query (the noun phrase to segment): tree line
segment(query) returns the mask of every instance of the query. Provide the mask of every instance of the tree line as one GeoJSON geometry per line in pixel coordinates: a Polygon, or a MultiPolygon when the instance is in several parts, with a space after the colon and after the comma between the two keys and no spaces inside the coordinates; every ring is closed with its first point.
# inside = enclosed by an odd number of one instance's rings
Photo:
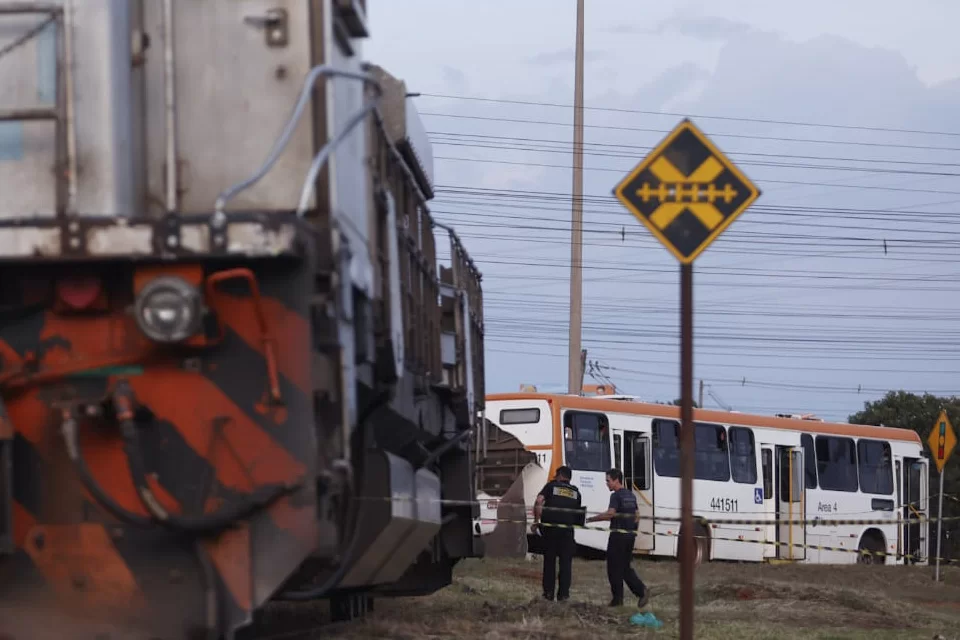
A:
{"type": "MultiPolygon", "coordinates": [[[[889,391],[882,399],[864,403],[864,409],[850,416],[847,420],[853,424],[875,425],[911,429],[918,433],[928,454],[927,440],[943,409],[955,429],[960,423],[960,397],[941,397],[930,394],[920,395],[901,391],[889,391]]],[[[960,451],[956,451],[944,467],[944,483],[943,518],[960,517],[960,451]]],[[[960,535],[960,521],[950,521],[943,524],[943,539],[941,556],[952,558],[960,554],[960,546],[956,543],[960,535]]],[[[931,458],[929,479],[930,483],[929,494],[930,499],[929,514],[931,518],[938,518],[939,475],[931,458]]],[[[934,543],[937,527],[931,523],[929,538],[934,543]]],[[[929,551],[932,557],[936,550],[935,543],[931,545],[929,551]]]]}

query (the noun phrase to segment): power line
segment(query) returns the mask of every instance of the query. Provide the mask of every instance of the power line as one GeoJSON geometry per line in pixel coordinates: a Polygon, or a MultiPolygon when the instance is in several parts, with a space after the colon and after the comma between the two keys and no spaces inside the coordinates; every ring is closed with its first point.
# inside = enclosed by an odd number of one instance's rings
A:
{"type": "MultiPolygon", "coordinates": [[[[458,216],[469,216],[467,223],[485,226],[504,226],[492,223],[496,220],[521,220],[531,222],[542,222],[563,223],[560,219],[545,216],[499,213],[504,210],[538,209],[552,211],[558,210],[533,207],[508,207],[468,203],[472,206],[496,206],[496,210],[465,210],[461,206],[460,210],[433,209],[432,213],[439,215],[458,216]],[[476,214],[484,215],[484,220],[480,221],[475,220],[476,214]]],[[[944,227],[960,226],[960,216],[951,216],[944,220],[922,222],[928,224],[935,224],[937,228],[900,228],[871,225],[868,231],[879,232],[945,235],[944,227]]],[[[835,230],[864,230],[862,225],[827,224],[790,220],[771,220],[770,219],[749,219],[749,225],[774,225],[778,228],[791,227],[813,228],[835,230]]],[[[598,217],[605,216],[616,221],[598,220],[587,223],[592,227],[618,233],[625,237],[627,233],[625,227],[628,222],[633,222],[626,215],[602,211],[593,211],[598,217]]],[[[775,212],[755,212],[762,216],[798,217],[792,214],[779,214],[775,212]]],[[[742,233],[756,233],[754,229],[743,228],[729,231],[738,235],[742,233]]],[[[644,233],[643,229],[631,224],[630,234],[644,233]]],[[[550,230],[567,231],[565,227],[551,227],[550,230]]],[[[778,237],[791,237],[787,234],[778,234],[778,237]]],[[[825,216],[808,216],[819,219],[825,216]]],[[[889,217],[880,220],[892,221],[889,217]]],[[[894,239],[888,235],[880,237],[894,239]]]]}
{"type": "MultiPolygon", "coordinates": [[[[802,163],[792,163],[750,160],[739,160],[738,164],[746,166],[768,167],[773,168],[855,172],[878,175],[882,174],[945,177],[960,177],[960,173],[941,171],[926,171],[920,170],[877,167],[864,167],[802,163]]],[[[461,142],[452,142],[432,140],[431,144],[438,146],[460,147],[475,149],[487,149],[499,151],[516,151],[570,155],[571,151],[567,149],[538,148],[531,146],[510,146],[461,142]]],[[[635,154],[617,153],[605,153],[584,151],[586,155],[607,158],[625,159],[636,162],[645,149],[637,147],[635,154]]],[[[606,170],[626,173],[630,167],[619,168],[613,167],[594,167],[593,170],[606,170]]],[[[925,166],[949,166],[960,167],[960,163],[916,163],[925,166]]],[[[787,155],[761,154],[765,157],[786,159],[792,157],[787,155]]],[[[527,163],[533,166],[569,168],[563,165],[537,164],[527,163]]],[[[880,160],[874,162],[881,162],[891,164],[896,161],[880,160]]],[[[871,162],[867,160],[851,160],[855,162],[871,162]]],[[[749,154],[729,154],[733,156],[749,154]]],[[[454,157],[446,159],[462,159],[454,157]]],[[[441,159],[440,155],[434,158],[441,159]]]]}
{"type": "MultiPolygon", "coordinates": [[[[453,194],[475,198],[517,200],[532,200],[536,202],[560,201],[565,203],[569,201],[571,194],[560,192],[513,189],[499,189],[440,184],[436,188],[439,200],[446,201],[444,194],[453,194]]],[[[749,211],[820,212],[833,216],[838,215],[851,215],[881,213],[887,213],[908,216],[914,215],[945,216],[956,216],[960,214],[953,213],[915,211],[902,208],[879,208],[865,209],[846,207],[819,207],[808,205],[758,204],[751,207],[749,211]]],[[[582,197],[585,203],[590,202],[598,206],[620,207],[617,211],[623,216],[630,217],[622,211],[622,207],[611,194],[587,194],[582,197]]],[[[958,203],[958,198],[931,204],[926,206],[937,206],[958,203]]],[[[832,186],[825,183],[815,186],[832,186]]]]}
{"type": "MultiPolygon", "coordinates": [[[[454,145],[446,140],[435,141],[437,136],[443,136],[459,140],[488,143],[486,147],[477,143],[477,148],[485,148],[511,150],[526,150],[563,153],[568,154],[572,152],[572,144],[566,141],[547,138],[536,138],[442,131],[427,131],[433,145],[454,145]],[[488,141],[535,143],[559,145],[559,147],[515,147],[505,146],[488,141]]],[[[736,151],[727,153],[732,157],[741,156],[794,159],[871,163],[898,164],[917,166],[941,166],[960,167],[960,163],[948,162],[906,160],[837,156],[825,156],[785,153],[774,153],[736,151]]],[[[582,144],[586,154],[601,157],[625,158],[636,159],[638,152],[650,152],[654,147],[650,146],[592,142],[582,144]],[[586,150],[594,147],[624,150],[620,154],[586,150]]]]}
{"type": "MultiPolygon", "coordinates": [[[[827,364],[814,367],[791,364],[788,370],[807,371],[819,373],[854,373],[861,374],[868,373],[919,374],[942,375],[955,373],[951,371],[946,371],[927,368],[921,369],[886,369],[871,367],[867,370],[863,367],[856,368],[850,367],[835,367],[827,364]]],[[[754,363],[744,364],[738,364],[725,362],[696,362],[697,370],[705,368],[732,369],[749,371],[755,369],[783,371],[786,367],[779,365],[767,365],[754,363]]],[[[636,364],[653,365],[658,365],[657,370],[660,370],[659,365],[678,365],[676,358],[668,360],[645,358],[633,358],[625,357],[622,352],[609,352],[607,359],[636,364]]],[[[565,354],[557,353],[526,351],[518,349],[499,349],[492,347],[485,350],[495,353],[543,358],[555,358],[562,359],[567,358],[565,354]]],[[[608,352],[600,351],[601,357],[608,352]]]]}
{"type": "MultiPolygon", "coordinates": [[[[729,133],[712,133],[711,137],[790,142],[860,146],[871,147],[912,149],[956,152],[960,151],[960,147],[949,147],[892,143],[880,143],[857,141],[843,141],[806,138],[798,138],[729,133]]],[[[519,124],[531,124],[549,126],[571,127],[572,123],[538,120],[442,113],[421,111],[420,115],[425,116],[500,122],[509,122],[519,124]]],[[[584,128],[617,131],[628,131],[663,134],[667,134],[671,130],[637,127],[632,127],[609,125],[599,125],[583,124],[584,128]]]]}
{"type": "MultiPolygon", "coordinates": [[[[584,106],[584,110],[651,115],[657,115],[756,123],[826,128],[918,134],[927,135],[960,136],[960,132],[921,130],[861,125],[850,125],[769,119],[746,117],[727,116],[700,114],[687,114],[675,112],[608,107],[584,106]]],[[[517,104],[533,106],[544,106],[566,108],[573,108],[574,105],[548,102],[489,98],[476,96],[462,96],[446,94],[420,93],[425,97],[509,104],[517,104]]]]}
{"type": "MultiPolygon", "coordinates": [[[[765,178],[754,180],[760,183],[769,183],[836,188],[842,188],[890,191],[912,193],[926,193],[950,195],[960,195],[960,191],[954,191],[927,189],[916,189],[876,185],[855,185],[831,183],[798,181],[765,178]]],[[[569,170],[570,166],[553,164],[487,159],[436,155],[433,159],[497,164],[506,165],[551,168],[569,170]]],[[[906,173],[928,175],[936,175],[942,177],[960,177],[960,173],[940,173],[905,171],[900,172],[863,169],[869,173],[906,173]]],[[[597,171],[619,173],[626,173],[626,169],[603,167],[583,167],[583,171],[597,171]]]]}
{"type": "MultiPolygon", "coordinates": [[[[885,393],[890,390],[888,388],[858,386],[844,388],[842,387],[766,380],[762,379],[749,379],[745,377],[738,379],[730,379],[711,377],[711,384],[731,384],[743,388],[748,386],[753,387],[773,389],[815,391],[823,393],[855,394],[868,393],[885,393]]],[[[607,370],[645,377],[661,377],[662,374],[610,366],[605,366],[607,370]]],[[[932,393],[936,395],[953,395],[956,390],[940,390],[936,389],[918,390],[911,390],[903,389],[908,392],[921,394],[925,392],[932,393]]]]}

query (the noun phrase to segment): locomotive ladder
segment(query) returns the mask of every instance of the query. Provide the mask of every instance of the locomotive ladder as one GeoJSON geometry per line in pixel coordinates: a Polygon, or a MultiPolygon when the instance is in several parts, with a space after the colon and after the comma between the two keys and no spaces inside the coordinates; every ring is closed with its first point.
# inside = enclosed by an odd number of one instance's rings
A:
{"type": "Polygon", "coordinates": [[[64,7],[56,4],[32,2],[0,2],[0,18],[18,15],[37,15],[46,17],[0,50],[0,65],[5,56],[34,39],[52,23],[56,27],[56,57],[55,61],[56,95],[54,107],[14,108],[0,108],[0,122],[52,121],[54,125],[55,147],[55,159],[54,172],[56,188],[55,208],[58,218],[72,212],[76,191],[76,154],[73,127],[72,72],[69,64],[64,64],[64,60],[71,60],[72,44],[64,7]]]}

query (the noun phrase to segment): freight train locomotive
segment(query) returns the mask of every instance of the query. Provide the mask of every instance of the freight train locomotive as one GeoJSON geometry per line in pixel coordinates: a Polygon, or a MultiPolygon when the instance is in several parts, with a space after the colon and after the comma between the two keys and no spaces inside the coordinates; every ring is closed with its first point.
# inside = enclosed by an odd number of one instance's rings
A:
{"type": "Polygon", "coordinates": [[[482,554],[472,534],[474,434],[484,399],[482,298],[479,273],[453,230],[435,225],[425,205],[431,197],[431,151],[403,82],[362,59],[361,44],[370,34],[363,0],[64,0],[48,3],[0,2],[0,413],[0,638],[230,638],[270,601],[330,599],[338,619],[362,614],[373,596],[426,594],[447,585],[457,560],[482,554]],[[449,266],[437,264],[449,246],[449,266]]]}

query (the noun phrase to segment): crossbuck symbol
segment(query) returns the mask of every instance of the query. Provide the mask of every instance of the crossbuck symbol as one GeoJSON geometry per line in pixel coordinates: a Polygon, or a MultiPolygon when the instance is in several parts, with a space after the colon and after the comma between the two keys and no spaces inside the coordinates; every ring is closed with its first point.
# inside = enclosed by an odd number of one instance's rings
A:
{"type": "Polygon", "coordinates": [[[650,167],[650,171],[661,181],[657,188],[645,183],[635,191],[644,202],[649,202],[651,198],[656,198],[662,204],[651,214],[650,219],[658,228],[663,229],[667,226],[685,209],[690,210],[706,228],[712,230],[723,221],[724,217],[713,203],[721,199],[728,204],[737,196],[737,191],[728,183],[720,190],[712,183],[724,170],[723,165],[713,156],[708,157],[691,175],[686,176],[664,157],[660,156],[650,167]]]}

